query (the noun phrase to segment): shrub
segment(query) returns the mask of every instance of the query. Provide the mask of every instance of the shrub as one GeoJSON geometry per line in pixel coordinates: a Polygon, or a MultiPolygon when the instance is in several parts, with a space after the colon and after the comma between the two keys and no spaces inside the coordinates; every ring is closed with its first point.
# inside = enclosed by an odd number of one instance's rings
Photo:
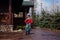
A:
{"type": "Polygon", "coordinates": [[[49,14],[44,11],[42,11],[42,16],[40,18],[38,26],[40,26],[42,28],[47,28],[56,29],[60,29],[60,12],[55,13],[55,15],[53,15],[49,14]]]}

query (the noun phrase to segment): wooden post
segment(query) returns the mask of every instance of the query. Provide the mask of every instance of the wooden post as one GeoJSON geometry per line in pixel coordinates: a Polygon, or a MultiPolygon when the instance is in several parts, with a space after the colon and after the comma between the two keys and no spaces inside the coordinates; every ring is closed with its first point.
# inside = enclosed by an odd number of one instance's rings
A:
{"type": "Polygon", "coordinates": [[[9,24],[13,24],[13,16],[11,10],[11,0],[9,0],[9,24]]]}
{"type": "Polygon", "coordinates": [[[8,30],[12,32],[13,30],[13,15],[11,11],[11,0],[9,0],[9,23],[8,30]]]}
{"type": "Polygon", "coordinates": [[[24,13],[26,19],[27,12],[27,9],[25,8],[24,13]]]}

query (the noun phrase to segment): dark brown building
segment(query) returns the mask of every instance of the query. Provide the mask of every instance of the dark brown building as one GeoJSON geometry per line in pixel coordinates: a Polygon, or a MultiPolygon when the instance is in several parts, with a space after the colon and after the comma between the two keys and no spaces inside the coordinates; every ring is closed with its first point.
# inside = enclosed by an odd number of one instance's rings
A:
{"type": "Polygon", "coordinates": [[[0,0],[0,24],[4,24],[5,26],[5,24],[10,25],[16,25],[14,26],[19,25],[24,25],[25,24],[24,21],[25,18],[27,13],[29,12],[29,8],[32,7],[33,9],[34,4],[32,0],[27,1],[29,0],[0,0]]]}

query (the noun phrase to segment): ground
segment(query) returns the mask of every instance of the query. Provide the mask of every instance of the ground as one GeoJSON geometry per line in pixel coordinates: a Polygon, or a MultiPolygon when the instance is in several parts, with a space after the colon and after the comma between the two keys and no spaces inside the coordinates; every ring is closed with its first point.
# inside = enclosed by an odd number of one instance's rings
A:
{"type": "Polygon", "coordinates": [[[5,40],[60,40],[60,32],[57,32],[46,29],[38,28],[33,29],[31,30],[31,34],[29,35],[25,35],[25,32],[23,36],[22,33],[18,32],[14,33],[7,33],[9,34],[4,33],[0,33],[0,37],[0,40],[3,40],[3,37],[4,39],[5,40]],[[2,34],[9,35],[10,35],[10,38],[7,36],[4,38],[3,35],[1,35],[2,34]]]}

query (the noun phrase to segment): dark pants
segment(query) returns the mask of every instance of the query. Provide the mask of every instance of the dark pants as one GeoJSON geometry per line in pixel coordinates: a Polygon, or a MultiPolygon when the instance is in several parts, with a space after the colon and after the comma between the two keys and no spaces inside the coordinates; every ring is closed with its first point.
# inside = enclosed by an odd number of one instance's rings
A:
{"type": "Polygon", "coordinates": [[[26,24],[25,30],[26,34],[30,34],[31,26],[30,24],[26,24]]]}
{"type": "Polygon", "coordinates": [[[26,35],[30,34],[30,30],[28,31],[26,31],[26,35]]]}

